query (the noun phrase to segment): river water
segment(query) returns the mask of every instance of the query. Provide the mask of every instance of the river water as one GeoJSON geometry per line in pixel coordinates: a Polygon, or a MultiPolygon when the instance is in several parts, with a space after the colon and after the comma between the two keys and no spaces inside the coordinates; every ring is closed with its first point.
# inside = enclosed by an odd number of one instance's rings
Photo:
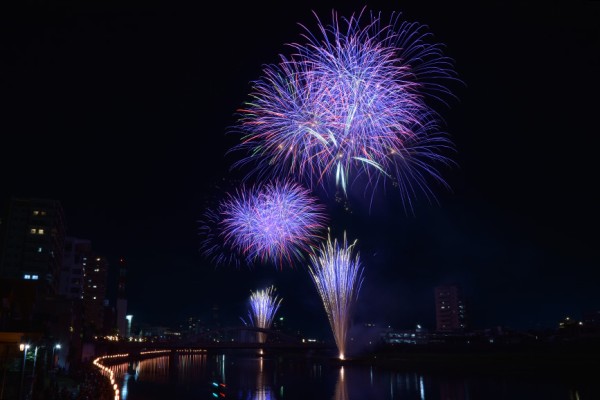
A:
{"type": "Polygon", "coordinates": [[[566,376],[541,374],[487,374],[483,371],[469,373],[452,371],[430,373],[406,371],[367,365],[342,365],[325,358],[265,356],[246,353],[216,354],[197,354],[162,356],[131,363],[115,364],[111,368],[115,373],[122,400],[151,400],[176,399],[181,400],[222,399],[265,400],[283,399],[290,400],[360,400],[365,399],[400,400],[537,400],[600,400],[600,380],[570,374],[566,376]]]}

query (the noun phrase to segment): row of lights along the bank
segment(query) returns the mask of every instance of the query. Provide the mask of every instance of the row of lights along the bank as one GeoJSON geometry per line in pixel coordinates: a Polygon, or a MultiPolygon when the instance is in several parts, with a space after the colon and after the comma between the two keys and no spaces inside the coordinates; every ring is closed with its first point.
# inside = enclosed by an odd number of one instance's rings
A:
{"type": "MultiPolygon", "coordinates": [[[[107,376],[114,391],[114,400],[120,400],[120,392],[117,384],[115,380],[114,372],[109,368],[102,364],[101,361],[109,359],[120,358],[124,358],[129,356],[128,352],[123,354],[118,354],[102,356],[97,358],[93,361],[93,365],[99,368],[103,374],[107,376]]],[[[157,355],[171,352],[171,350],[166,350],[152,350],[144,351],[140,352],[140,355],[157,355]]],[[[178,349],[177,352],[180,353],[204,353],[207,351],[204,349],[178,349]]]]}

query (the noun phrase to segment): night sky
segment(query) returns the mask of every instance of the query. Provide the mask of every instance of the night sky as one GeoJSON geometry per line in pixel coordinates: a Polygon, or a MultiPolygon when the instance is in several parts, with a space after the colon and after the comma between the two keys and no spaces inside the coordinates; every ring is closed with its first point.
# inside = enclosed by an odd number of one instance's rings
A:
{"type": "Polygon", "coordinates": [[[355,315],[355,322],[374,322],[411,329],[417,322],[434,329],[433,287],[444,282],[459,282],[464,288],[474,329],[500,325],[518,329],[554,327],[566,316],[581,318],[583,312],[600,309],[598,244],[597,146],[600,81],[600,1],[545,6],[488,2],[469,7],[447,2],[412,1],[352,2],[279,2],[272,6],[253,1],[241,6],[219,1],[205,9],[200,2],[82,2],[70,1],[0,9],[0,124],[3,140],[0,150],[0,200],[5,204],[10,196],[59,199],[65,208],[68,235],[90,239],[96,252],[107,256],[114,269],[120,256],[127,259],[129,307],[135,321],[159,325],[174,324],[191,315],[210,320],[210,309],[217,304],[224,324],[238,324],[246,315],[249,292],[274,283],[283,300],[280,312],[292,326],[316,335],[329,332],[324,310],[306,270],[257,266],[251,269],[212,265],[199,254],[198,221],[207,205],[236,174],[228,169],[234,160],[226,153],[236,140],[225,132],[235,121],[235,111],[247,98],[252,80],[259,78],[263,64],[277,62],[280,53],[289,54],[287,43],[300,40],[299,22],[314,27],[313,10],[327,22],[332,8],[347,16],[366,5],[374,11],[401,12],[404,19],[426,24],[445,48],[464,84],[451,87],[458,99],[439,111],[456,148],[457,167],[441,170],[452,190],[434,187],[439,202],[417,201],[412,214],[404,211],[393,194],[377,196],[377,206],[369,211],[366,199],[353,198],[352,213],[343,212],[339,204],[325,199],[334,231],[357,239],[365,276],[355,315]]]}

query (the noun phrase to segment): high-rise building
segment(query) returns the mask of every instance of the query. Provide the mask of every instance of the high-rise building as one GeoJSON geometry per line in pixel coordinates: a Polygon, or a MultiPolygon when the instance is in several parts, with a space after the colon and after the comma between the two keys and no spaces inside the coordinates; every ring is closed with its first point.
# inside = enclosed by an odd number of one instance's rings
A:
{"type": "Polygon", "coordinates": [[[44,293],[53,294],[57,293],[59,276],[62,264],[65,234],[64,213],[60,201],[50,199],[12,198],[2,225],[2,241],[0,245],[0,278],[11,279],[37,281],[39,287],[44,293]]]}
{"type": "Polygon", "coordinates": [[[124,258],[121,257],[119,261],[119,271],[117,288],[116,309],[116,318],[118,333],[118,335],[123,336],[127,335],[127,322],[126,318],[127,312],[126,280],[126,264],[124,258]]]}
{"type": "Polygon", "coordinates": [[[440,332],[452,332],[463,331],[467,329],[466,314],[466,307],[463,295],[460,287],[456,284],[449,284],[439,286],[435,288],[436,330],[440,332]]]}
{"type": "Polygon", "coordinates": [[[87,260],[84,270],[83,301],[83,317],[84,331],[93,334],[102,333],[104,325],[104,311],[107,289],[106,290],[107,283],[108,263],[105,257],[93,255],[87,260]]]}
{"type": "Polygon", "coordinates": [[[37,332],[48,331],[50,322],[56,319],[57,308],[51,306],[58,289],[58,281],[62,263],[63,247],[65,233],[63,209],[59,201],[48,199],[20,198],[11,198],[0,220],[0,329],[11,331],[37,332]]]}
{"type": "Polygon", "coordinates": [[[63,261],[59,283],[59,294],[65,298],[74,300],[83,298],[84,279],[84,274],[88,261],[91,257],[91,243],[89,240],[72,237],[65,237],[65,247],[63,261]]]}

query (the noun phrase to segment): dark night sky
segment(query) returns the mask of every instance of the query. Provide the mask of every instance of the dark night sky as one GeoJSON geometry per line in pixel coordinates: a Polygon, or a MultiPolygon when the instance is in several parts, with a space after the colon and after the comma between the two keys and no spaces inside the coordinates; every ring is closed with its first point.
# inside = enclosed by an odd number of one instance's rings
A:
{"type": "Polygon", "coordinates": [[[452,89],[459,99],[440,111],[456,147],[459,167],[442,171],[453,190],[436,189],[440,203],[419,202],[411,216],[397,207],[395,196],[382,196],[376,212],[367,213],[357,199],[353,214],[344,213],[329,203],[334,228],[356,238],[366,273],[355,320],[385,322],[397,327],[413,327],[417,321],[433,329],[433,286],[455,280],[464,286],[474,327],[505,325],[516,329],[553,326],[568,314],[578,319],[584,311],[600,309],[598,260],[597,129],[600,58],[600,1],[544,6],[491,2],[469,7],[448,2],[394,1],[363,3],[341,2],[278,2],[276,6],[253,2],[240,6],[222,2],[205,9],[200,2],[71,2],[3,8],[0,13],[0,126],[4,140],[0,150],[1,196],[3,203],[12,195],[59,199],[65,209],[68,235],[91,239],[96,251],[109,257],[114,268],[119,255],[128,259],[129,308],[137,321],[168,325],[192,314],[206,318],[213,304],[219,305],[223,319],[236,323],[246,314],[249,292],[273,282],[283,299],[281,314],[307,333],[329,332],[324,312],[306,270],[264,266],[253,269],[216,268],[199,256],[198,220],[220,181],[231,177],[227,152],[233,141],[225,132],[264,64],[278,61],[278,53],[288,53],[287,43],[299,39],[299,22],[314,27],[313,9],[326,21],[332,8],[347,16],[366,4],[375,11],[402,12],[405,19],[425,23],[446,48],[464,85],[452,89]]]}

